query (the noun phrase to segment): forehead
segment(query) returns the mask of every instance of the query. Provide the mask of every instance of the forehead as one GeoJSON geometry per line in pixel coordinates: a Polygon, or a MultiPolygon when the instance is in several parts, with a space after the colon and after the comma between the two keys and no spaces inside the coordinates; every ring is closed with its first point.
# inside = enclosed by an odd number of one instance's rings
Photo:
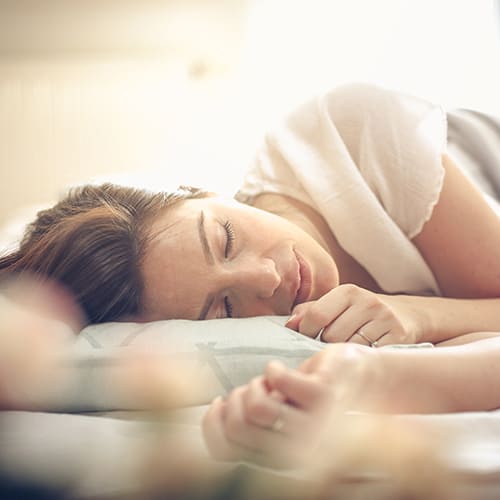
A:
{"type": "MultiPolygon", "coordinates": [[[[208,241],[205,245],[213,245],[217,240],[217,228],[221,231],[226,220],[230,220],[238,227],[239,235],[243,235],[245,226],[255,228],[255,223],[265,224],[266,218],[261,211],[232,200],[212,196],[206,198],[186,200],[165,210],[153,223],[149,235],[151,239],[146,247],[141,267],[144,288],[141,301],[142,320],[150,321],[162,319],[197,319],[210,291],[211,267],[203,249],[203,239],[200,235],[200,216],[203,211],[205,232],[208,241]]],[[[247,237],[246,246],[251,246],[247,237]]]]}
{"type": "Polygon", "coordinates": [[[149,239],[145,249],[141,270],[144,286],[142,300],[142,310],[147,320],[167,319],[179,317],[190,318],[194,313],[197,299],[194,280],[200,264],[203,257],[198,234],[198,223],[201,211],[205,212],[210,209],[208,203],[198,203],[206,200],[187,200],[167,209],[159,215],[152,225],[148,235],[149,239]]]}
{"type": "Polygon", "coordinates": [[[212,196],[203,198],[186,200],[168,208],[156,218],[149,231],[147,243],[141,265],[141,271],[144,287],[141,299],[141,319],[148,321],[164,319],[198,319],[209,292],[211,266],[206,257],[207,252],[203,248],[214,242],[214,228],[223,226],[213,221],[222,221],[227,217],[233,219],[243,219],[251,214],[247,207],[233,200],[212,196]],[[200,231],[200,223],[203,212],[205,232],[200,231]],[[206,236],[210,243],[204,238],[202,234],[206,236]]]}

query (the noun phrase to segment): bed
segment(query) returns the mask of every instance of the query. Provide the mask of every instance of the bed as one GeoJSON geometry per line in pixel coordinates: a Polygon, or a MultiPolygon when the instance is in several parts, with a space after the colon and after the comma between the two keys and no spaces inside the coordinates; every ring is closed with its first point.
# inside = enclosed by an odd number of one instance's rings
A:
{"type": "MultiPolygon", "coordinates": [[[[371,454],[364,454],[367,436],[351,441],[354,455],[337,453],[329,483],[298,470],[275,470],[244,463],[234,464],[218,463],[210,459],[204,445],[200,424],[203,413],[211,400],[262,373],[268,361],[278,358],[291,367],[324,348],[324,344],[287,329],[283,316],[196,322],[178,320],[149,323],[113,323],[86,326],[68,347],[63,360],[72,372],[67,384],[54,390],[38,411],[4,411],[0,413],[0,473],[2,498],[17,495],[26,498],[153,498],[159,491],[174,498],[324,498],[403,498],[393,495],[412,492],[415,498],[458,498],[491,499],[500,497],[500,411],[462,413],[442,415],[390,415],[390,425],[376,421],[387,432],[377,432],[371,426],[371,454]],[[173,367],[163,398],[147,390],[128,373],[119,372],[122,364],[138,353],[145,359],[152,359],[173,367]],[[377,458],[391,456],[391,447],[399,436],[389,429],[410,429],[417,442],[426,444],[416,454],[406,455],[406,468],[391,467],[380,470],[377,458]],[[152,412],[151,402],[159,402],[152,412]],[[428,467],[417,469],[425,461],[428,467]]],[[[495,206],[500,193],[498,160],[486,152],[498,147],[500,127],[483,115],[465,110],[449,113],[450,151],[480,185],[495,206]]],[[[362,422],[371,416],[353,413],[351,421],[362,422]]],[[[147,362],[139,367],[146,374],[147,362]]]]}
{"type": "MultiPolygon", "coordinates": [[[[242,320],[214,320],[205,322],[167,321],[143,324],[133,323],[113,323],[86,327],[68,349],[67,356],[77,374],[63,390],[54,392],[45,412],[5,411],[0,414],[0,469],[7,488],[33,488],[37,491],[73,498],[147,498],[151,484],[169,491],[185,458],[189,463],[186,481],[182,483],[186,497],[193,498],[193,483],[210,484],[199,498],[213,498],[213,475],[237,489],[232,498],[265,497],[270,491],[275,498],[311,498],[311,477],[300,470],[274,470],[245,463],[235,464],[213,462],[205,451],[200,425],[206,406],[214,396],[225,394],[234,387],[259,374],[269,360],[277,358],[292,367],[325,346],[320,342],[300,335],[284,327],[283,317],[262,317],[242,320]],[[176,372],[179,380],[167,386],[174,389],[186,382],[181,376],[197,381],[187,398],[169,399],[167,407],[145,412],[145,400],[137,397],[135,380],[130,379],[130,391],[123,389],[123,378],[116,383],[117,366],[133,352],[150,353],[168,363],[181,361],[186,370],[176,372]],[[146,472],[158,469],[176,471],[174,475],[162,474],[161,481],[146,472]],[[249,481],[259,488],[250,495],[243,485],[249,481]],[[150,450],[156,450],[154,460],[150,456],[150,450]]],[[[392,446],[400,428],[409,429],[419,442],[429,444],[427,460],[439,458],[439,465],[446,476],[446,492],[452,498],[497,498],[500,493],[500,411],[435,415],[392,415],[390,427],[392,433],[369,434],[377,445],[392,446]]],[[[334,492],[345,495],[331,498],[362,498],[369,490],[371,498],[386,498],[388,491],[400,491],[401,484],[391,485],[386,469],[380,469],[380,449],[374,455],[372,446],[372,454],[362,454],[358,468],[352,468],[352,456],[344,451],[349,468],[344,468],[341,458],[335,470],[334,492]]],[[[435,493],[436,480],[425,469],[419,476],[418,491],[435,493]]],[[[352,441],[361,450],[366,450],[368,441],[365,433],[363,439],[352,441]]],[[[353,421],[361,422],[370,416],[353,413],[353,421]]],[[[415,457],[409,454],[410,466],[415,457]]],[[[434,498],[428,495],[415,498],[434,498]]]]}

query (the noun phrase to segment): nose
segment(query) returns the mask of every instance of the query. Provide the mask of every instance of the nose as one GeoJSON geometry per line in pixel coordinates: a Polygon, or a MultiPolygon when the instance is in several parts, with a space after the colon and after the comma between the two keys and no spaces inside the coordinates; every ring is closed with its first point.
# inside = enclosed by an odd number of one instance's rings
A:
{"type": "Polygon", "coordinates": [[[228,275],[229,287],[238,289],[246,294],[250,293],[259,298],[264,299],[272,297],[275,292],[281,283],[281,278],[272,259],[266,258],[254,259],[248,258],[234,265],[234,269],[229,270],[228,275]]]}

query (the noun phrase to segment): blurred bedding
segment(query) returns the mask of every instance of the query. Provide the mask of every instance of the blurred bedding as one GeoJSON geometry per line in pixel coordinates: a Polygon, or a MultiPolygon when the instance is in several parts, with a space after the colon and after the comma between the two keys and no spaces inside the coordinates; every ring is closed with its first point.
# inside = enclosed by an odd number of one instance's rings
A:
{"type": "Polygon", "coordinates": [[[325,344],[299,334],[283,326],[286,317],[269,317],[199,321],[174,320],[145,323],[111,323],[87,326],[76,340],[70,355],[77,372],[73,385],[68,385],[60,398],[52,403],[62,409],[74,411],[99,411],[141,409],[141,405],[134,394],[131,398],[126,391],[116,389],[111,382],[106,384],[106,374],[128,354],[152,354],[164,364],[175,363],[178,367],[174,375],[185,390],[182,401],[183,406],[208,404],[215,396],[224,396],[234,388],[261,374],[269,361],[277,358],[290,367],[296,367],[304,360],[323,348],[325,344]]]}
{"type": "MultiPolygon", "coordinates": [[[[208,468],[211,474],[253,475],[265,472],[267,481],[270,477],[288,487],[308,484],[300,471],[276,471],[245,464],[218,463],[211,460],[205,450],[200,424],[208,403],[215,395],[224,395],[234,387],[260,374],[269,359],[280,359],[289,366],[295,366],[324,346],[321,342],[302,336],[283,326],[285,317],[261,317],[239,320],[215,320],[196,322],[175,320],[150,323],[112,323],[88,326],[71,345],[66,359],[77,372],[61,393],[57,392],[43,412],[0,411],[0,487],[2,478],[25,482],[64,493],[63,498],[145,498],[145,463],[172,469],[182,463],[184,453],[192,471],[204,474],[208,468]],[[168,388],[187,382],[198,389],[187,399],[179,399],[180,408],[170,407],[157,412],[141,411],[140,399],[133,396],[137,380],[129,379],[131,391],[123,390],[124,378],[113,384],[113,370],[132,353],[142,353],[175,367],[172,375],[177,378],[168,388]]],[[[436,451],[453,476],[454,499],[497,499],[500,491],[500,411],[432,415],[395,415],[386,417],[401,425],[405,425],[424,441],[436,442],[436,451]]],[[[367,463],[343,471],[346,493],[365,494],[375,488],[387,488],[387,478],[367,463]]],[[[390,434],[378,435],[379,443],[392,443],[390,434]]],[[[349,418],[363,421],[371,416],[354,413],[349,418]]],[[[274,498],[294,498],[285,494],[274,498]]],[[[165,475],[163,479],[172,481],[172,477],[165,475]]]]}
{"type": "MultiPolygon", "coordinates": [[[[171,430],[170,436],[180,436],[180,443],[193,443],[196,455],[207,460],[200,429],[201,415],[213,397],[226,394],[233,388],[261,374],[269,360],[279,359],[292,368],[325,346],[321,342],[305,337],[283,326],[287,318],[277,317],[215,320],[200,322],[175,320],[150,323],[112,323],[88,326],[80,334],[68,352],[67,361],[75,368],[74,375],[63,389],[54,392],[41,412],[0,412],[0,479],[29,482],[55,488],[74,498],[114,498],[137,493],[140,483],[141,462],[147,439],[144,428],[151,425],[151,416],[141,411],[141,404],[132,391],[123,390],[123,378],[117,383],[108,373],[128,355],[134,353],[152,354],[166,364],[179,363],[183,368],[175,374],[172,386],[184,381],[196,389],[182,400],[182,408],[168,411],[166,424],[171,430]]],[[[498,498],[500,494],[500,411],[442,415],[414,415],[393,417],[411,423],[420,431],[438,437],[446,434],[449,444],[444,451],[445,460],[458,475],[464,498],[498,498]]],[[[456,110],[448,114],[450,152],[487,195],[491,204],[498,210],[500,194],[500,122],[495,118],[469,110],[456,110]]],[[[380,479],[351,469],[350,478],[358,478],[353,487],[372,486],[380,479]]],[[[12,241],[22,224],[13,220],[9,232],[0,233],[0,245],[12,241]]]]}

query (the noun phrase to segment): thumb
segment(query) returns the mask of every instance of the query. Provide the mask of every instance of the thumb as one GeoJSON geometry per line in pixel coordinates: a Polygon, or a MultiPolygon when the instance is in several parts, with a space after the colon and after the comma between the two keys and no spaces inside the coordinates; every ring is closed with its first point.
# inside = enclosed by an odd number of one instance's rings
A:
{"type": "Polygon", "coordinates": [[[298,331],[301,319],[302,319],[301,315],[294,313],[287,321],[285,324],[286,327],[296,331],[298,331]]]}

